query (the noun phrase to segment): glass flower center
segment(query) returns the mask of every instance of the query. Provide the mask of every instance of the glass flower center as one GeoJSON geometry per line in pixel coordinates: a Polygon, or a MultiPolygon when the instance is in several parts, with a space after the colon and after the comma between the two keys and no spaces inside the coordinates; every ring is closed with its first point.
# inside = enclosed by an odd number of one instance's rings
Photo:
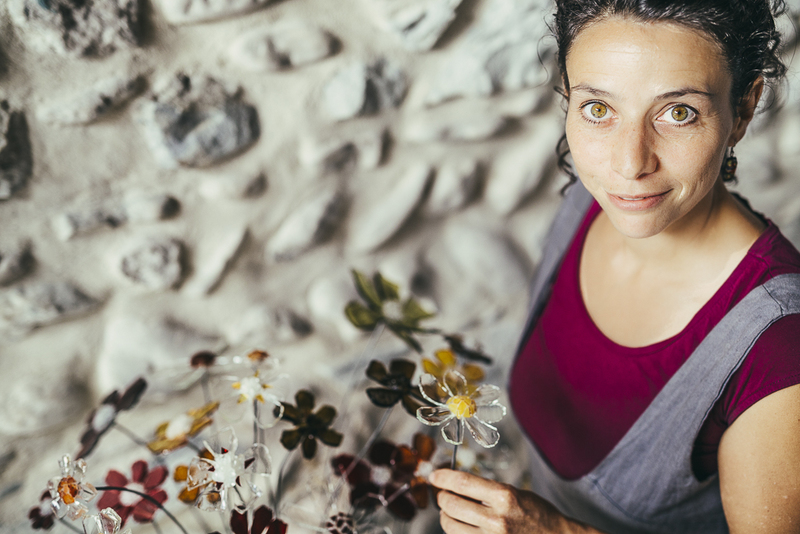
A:
{"type": "Polygon", "coordinates": [[[446,405],[452,414],[459,419],[470,418],[474,416],[477,406],[474,400],[469,397],[461,395],[451,397],[448,401],[446,405]]]}
{"type": "Polygon", "coordinates": [[[76,480],[72,477],[66,477],[61,479],[58,485],[58,493],[62,501],[67,505],[75,503],[76,499],[75,499],[79,492],[79,486],[76,480]]]}
{"type": "MultiPolygon", "coordinates": [[[[122,506],[129,507],[133,506],[143,499],[141,496],[133,493],[127,492],[120,492],[119,497],[119,501],[122,506]]],[[[125,488],[143,493],[145,492],[144,486],[138,483],[129,483],[125,488]]]]}
{"type": "Polygon", "coordinates": [[[247,377],[238,382],[238,388],[234,385],[235,388],[239,390],[241,397],[247,400],[252,400],[257,399],[263,402],[263,397],[261,394],[262,390],[264,389],[258,377],[253,376],[251,377],[247,377]]]}
{"type": "Polygon", "coordinates": [[[403,320],[403,313],[402,304],[398,301],[391,300],[383,303],[382,307],[382,311],[384,316],[391,321],[399,322],[403,320]]]}
{"type": "Polygon", "coordinates": [[[430,475],[435,469],[433,463],[426,461],[420,461],[413,475],[427,480],[430,475]]]}
{"type": "Polygon", "coordinates": [[[183,414],[176,417],[170,421],[165,430],[165,437],[169,440],[183,437],[189,434],[192,428],[193,418],[187,414],[183,414]]]}
{"type": "Polygon", "coordinates": [[[392,473],[391,469],[385,466],[374,466],[372,470],[371,477],[372,482],[373,482],[379,486],[384,486],[390,482],[392,478],[392,473]]]}
{"type": "Polygon", "coordinates": [[[237,478],[242,474],[241,463],[235,453],[225,453],[220,455],[214,455],[214,470],[210,473],[213,481],[223,484],[224,486],[231,487],[235,486],[237,478]]]}

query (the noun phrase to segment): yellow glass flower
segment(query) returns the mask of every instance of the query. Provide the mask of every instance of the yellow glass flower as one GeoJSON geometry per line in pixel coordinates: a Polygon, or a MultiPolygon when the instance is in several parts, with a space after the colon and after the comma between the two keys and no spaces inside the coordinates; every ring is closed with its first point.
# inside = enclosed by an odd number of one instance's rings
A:
{"type": "Polygon", "coordinates": [[[467,389],[477,389],[475,383],[480,381],[485,377],[483,368],[478,365],[471,363],[466,363],[459,366],[457,357],[454,351],[450,349],[439,349],[434,354],[437,361],[427,358],[423,358],[422,363],[423,370],[437,379],[437,383],[442,384],[437,390],[438,394],[442,398],[446,397],[447,392],[443,385],[447,375],[451,370],[461,374],[466,380],[468,384],[467,389]]]}
{"type": "Polygon", "coordinates": [[[170,420],[162,423],[157,427],[155,439],[147,444],[148,448],[155,453],[163,453],[177,449],[187,444],[190,438],[196,435],[213,421],[211,415],[219,406],[219,402],[211,402],[200,408],[193,409],[170,420]]]}

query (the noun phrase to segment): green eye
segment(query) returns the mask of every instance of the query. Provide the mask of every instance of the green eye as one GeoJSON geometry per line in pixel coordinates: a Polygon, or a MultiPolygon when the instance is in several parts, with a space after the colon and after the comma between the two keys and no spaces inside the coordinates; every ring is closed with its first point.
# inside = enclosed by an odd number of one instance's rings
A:
{"type": "Polygon", "coordinates": [[[686,120],[689,115],[689,111],[687,107],[681,106],[675,106],[671,111],[671,118],[677,122],[682,122],[686,120]]]}
{"type": "Polygon", "coordinates": [[[608,109],[606,105],[599,103],[594,103],[591,107],[590,111],[592,116],[597,119],[601,119],[605,117],[608,113],[608,109]]]}

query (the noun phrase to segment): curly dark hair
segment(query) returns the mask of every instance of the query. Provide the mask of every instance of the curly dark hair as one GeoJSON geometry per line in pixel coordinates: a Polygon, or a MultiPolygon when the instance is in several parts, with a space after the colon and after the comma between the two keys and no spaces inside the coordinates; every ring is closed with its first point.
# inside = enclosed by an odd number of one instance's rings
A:
{"type": "MultiPolygon", "coordinates": [[[[773,90],[786,74],[786,67],[779,57],[781,37],[776,28],[775,19],[787,10],[783,0],[556,0],[556,12],[551,29],[557,42],[557,60],[564,84],[563,95],[568,96],[569,80],[566,68],[566,58],[577,35],[588,26],[611,16],[623,17],[642,22],[671,22],[702,32],[720,45],[727,60],[732,79],[731,102],[735,110],[759,77],[763,77],[767,85],[773,90]]],[[[570,184],[575,182],[578,178],[567,158],[569,150],[565,134],[557,144],[558,166],[570,177],[570,184]]]]}

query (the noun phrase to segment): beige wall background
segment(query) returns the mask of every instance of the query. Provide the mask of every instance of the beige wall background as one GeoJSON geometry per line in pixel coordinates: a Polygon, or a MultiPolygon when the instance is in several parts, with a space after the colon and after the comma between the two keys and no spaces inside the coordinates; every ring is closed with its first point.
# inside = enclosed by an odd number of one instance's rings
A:
{"type": "MultiPolygon", "coordinates": [[[[553,42],[547,35],[549,0],[4,0],[0,9],[0,480],[0,531],[28,532],[25,516],[57,469],[59,455],[74,450],[88,411],[109,392],[144,374],[152,384],[141,406],[124,420],[145,435],[163,420],[198,401],[198,389],[175,379],[176,371],[200,348],[234,356],[257,346],[280,358],[296,387],[311,386],[325,402],[340,403],[350,389],[349,377],[368,340],[344,319],[343,306],[355,295],[348,269],[377,270],[419,296],[439,315],[431,324],[462,333],[498,360],[489,377],[501,385],[525,315],[527,285],[565,179],[555,171],[554,147],[562,132],[563,111],[556,93],[553,42]]],[[[800,8],[796,0],[781,24],[786,36],[785,60],[794,65],[780,97],[785,104],[762,113],[738,149],[740,191],[800,245],[800,80],[796,30],[800,8]]],[[[95,456],[98,481],[110,465],[124,467],[141,454],[112,435],[95,456]]],[[[352,451],[368,433],[372,413],[358,412],[362,395],[351,405],[345,447],[352,451]]],[[[387,359],[404,353],[404,347],[384,334],[373,355],[387,359]]],[[[514,471],[516,434],[508,420],[505,452],[514,471]]]]}

